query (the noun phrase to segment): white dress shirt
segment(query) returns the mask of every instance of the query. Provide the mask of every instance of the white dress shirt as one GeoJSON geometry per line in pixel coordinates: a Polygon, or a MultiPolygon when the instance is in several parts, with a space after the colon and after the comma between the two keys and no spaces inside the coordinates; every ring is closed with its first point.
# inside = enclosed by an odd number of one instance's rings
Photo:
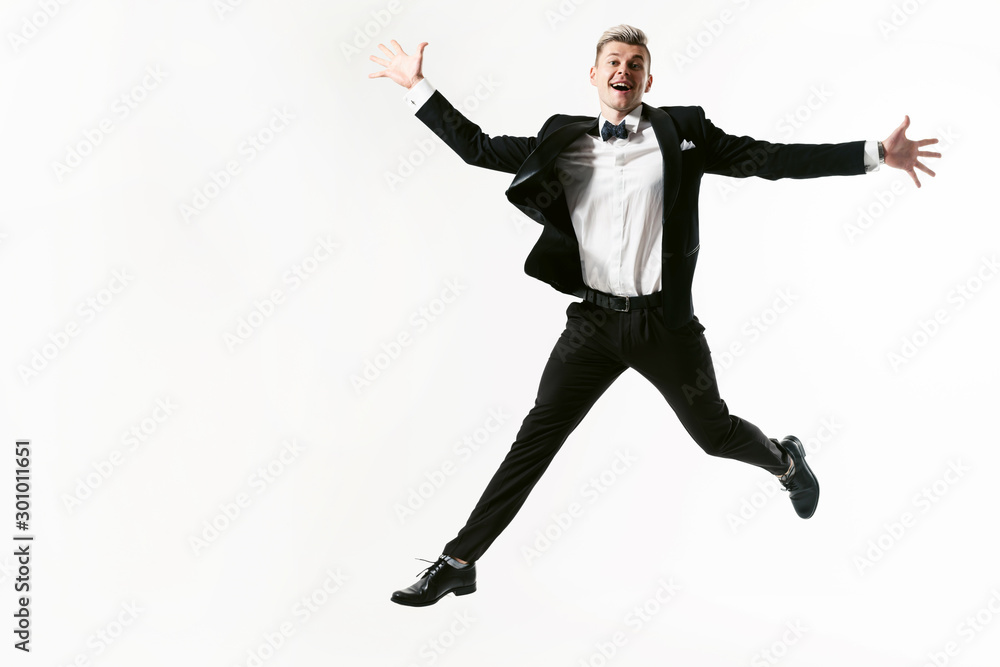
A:
{"type": "MultiPolygon", "coordinates": [[[[640,118],[640,105],[625,118],[627,138],[610,137],[606,142],[599,136],[583,134],[566,147],[557,157],[555,166],[561,183],[565,184],[567,203],[579,245],[584,282],[593,289],[610,294],[633,296],[658,292],[661,287],[662,222],[663,206],[663,158],[651,124],[646,118],[640,118]]],[[[598,130],[607,119],[601,114],[598,120],[598,130]]]]}
{"type": "MultiPolygon", "coordinates": [[[[660,291],[662,274],[663,159],[652,125],[641,113],[641,105],[624,118],[629,135],[624,139],[612,137],[607,141],[585,133],[568,145],[557,157],[555,167],[566,190],[567,205],[579,245],[583,280],[592,289],[620,296],[646,295],[660,291]]],[[[435,91],[425,77],[406,92],[404,99],[415,113],[435,91]]],[[[864,153],[865,171],[878,170],[877,142],[866,140],[864,153]]],[[[598,132],[607,119],[601,114],[598,118],[598,132]]]]}

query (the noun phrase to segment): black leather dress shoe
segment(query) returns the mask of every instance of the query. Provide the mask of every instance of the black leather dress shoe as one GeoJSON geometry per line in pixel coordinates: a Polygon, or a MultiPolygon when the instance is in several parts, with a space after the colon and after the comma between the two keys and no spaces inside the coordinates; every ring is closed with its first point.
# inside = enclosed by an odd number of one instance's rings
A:
{"type": "Polygon", "coordinates": [[[808,519],[814,514],[819,498],[819,485],[815,476],[805,461],[805,453],[802,443],[794,436],[787,436],[780,442],[773,440],[780,449],[786,452],[794,464],[794,469],[787,479],[778,478],[785,490],[789,492],[791,501],[796,512],[801,518],[808,519]]]}
{"type": "Polygon", "coordinates": [[[403,605],[418,607],[432,605],[451,591],[457,596],[470,594],[476,591],[476,577],[475,562],[469,563],[466,567],[458,568],[448,564],[443,556],[425,570],[426,574],[415,583],[406,589],[396,591],[392,594],[391,601],[403,605]]]}

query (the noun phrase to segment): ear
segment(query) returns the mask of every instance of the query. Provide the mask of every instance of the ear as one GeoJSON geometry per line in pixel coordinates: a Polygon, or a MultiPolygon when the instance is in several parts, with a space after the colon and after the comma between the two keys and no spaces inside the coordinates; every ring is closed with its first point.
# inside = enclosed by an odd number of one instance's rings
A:
{"type": "Polygon", "coordinates": [[[648,92],[651,88],[652,83],[653,79],[652,75],[648,75],[646,86],[644,92],[648,92]]]}
{"type": "Polygon", "coordinates": [[[596,66],[592,66],[590,69],[590,81],[593,86],[597,87],[597,82],[596,78],[597,70],[596,66]]]}

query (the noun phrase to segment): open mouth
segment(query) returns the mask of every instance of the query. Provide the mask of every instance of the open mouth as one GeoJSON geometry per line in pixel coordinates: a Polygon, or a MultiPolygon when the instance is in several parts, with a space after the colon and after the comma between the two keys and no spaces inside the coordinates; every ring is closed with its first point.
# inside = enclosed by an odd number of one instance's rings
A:
{"type": "Polygon", "coordinates": [[[631,90],[631,86],[624,82],[611,82],[611,87],[616,90],[622,92],[627,92],[631,90]]]}

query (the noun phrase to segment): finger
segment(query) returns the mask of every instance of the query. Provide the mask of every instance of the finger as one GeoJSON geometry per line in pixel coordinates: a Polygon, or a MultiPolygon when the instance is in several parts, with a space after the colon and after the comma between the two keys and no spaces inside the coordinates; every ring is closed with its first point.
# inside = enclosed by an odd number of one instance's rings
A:
{"type": "Polygon", "coordinates": [[[939,139],[935,138],[931,139],[920,140],[914,143],[918,146],[923,146],[931,144],[938,143],[939,139]]]}
{"type": "Polygon", "coordinates": [[[390,57],[394,57],[395,55],[394,53],[383,44],[379,43],[378,47],[383,53],[390,57]]]}
{"type": "Polygon", "coordinates": [[[918,178],[915,172],[911,169],[907,170],[912,179],[918,188],[922,187],[921,186],[918,178]]]}
{"type": "Polygon", "coordinates": [[[932,157],[939,158],[941,157],[941,153],[936,152],[922,151],[918,151],[917,155],[921,157],[932,157]]]}
{"type": "Polygon", "coordinates": [[[396,40],[391,40],[391,43],[395,49],[397,49],[401,55],[406,55],[402,48],[396,40]]]}
{"type": "Polygon", "coordinates": [[[933,177],[936,176],[935,172],[924,165],[918,161],[916,163],[916,167],[933,177]]]}
{"type": "Polygon", "coordinates": [[[389,66],[389,62],[385,60],[374,55],[370,55],[370,60],[385,67],[389,66]]]}
{"type": "Polygon", "coordinates": [[[381,70],[383,71],[373,72],[368,74],[369,79],[370,78],[375,78],[387,76],[387,71],[385,70],[381,70]]]}

